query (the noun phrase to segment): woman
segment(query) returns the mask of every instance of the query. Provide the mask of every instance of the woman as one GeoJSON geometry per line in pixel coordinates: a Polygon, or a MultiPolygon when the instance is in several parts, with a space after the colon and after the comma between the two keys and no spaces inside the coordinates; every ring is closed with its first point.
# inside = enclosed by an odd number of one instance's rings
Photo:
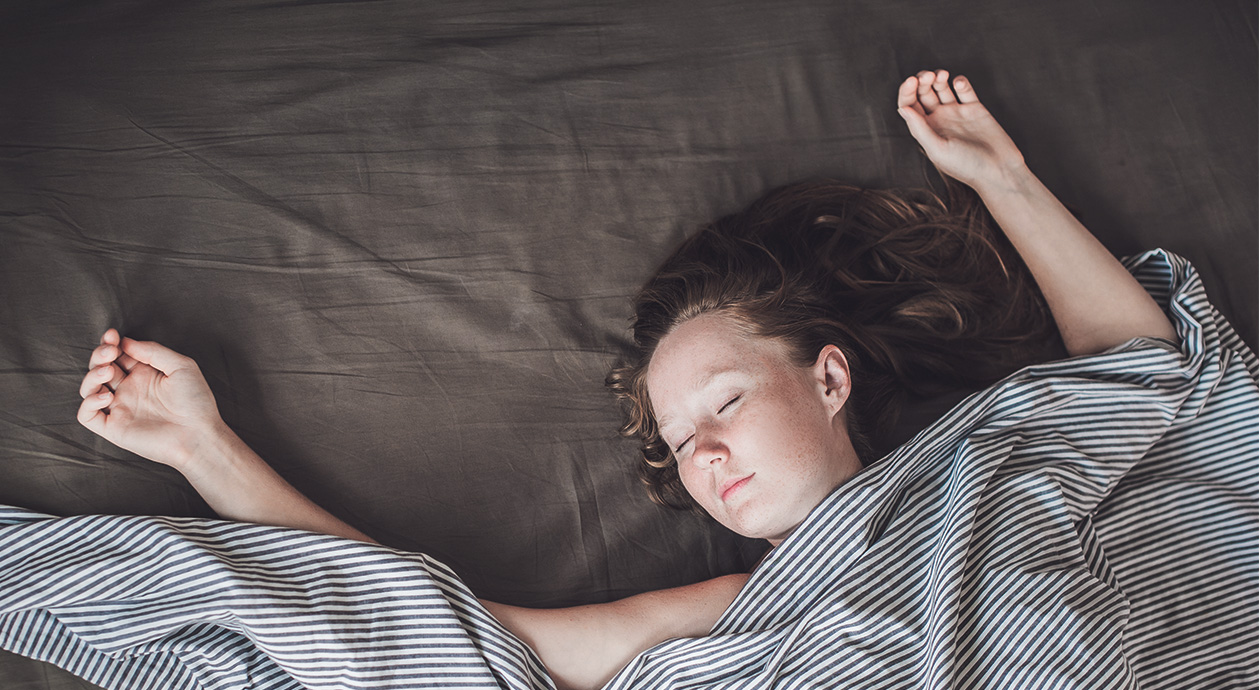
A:
{"type": "MultiPolygon", "coordinates": [[[[836,489],[862,471],[864,442],[852,426],[871,423],[850,412],[865,393],[853,359],[861,344],[819,341],[808,333],[788,333],[759,321],[750,305],[718,299],[683,313],[664,314],[651,329],[640,312],[642,361],[613,375],[613,386],[635,404],[631,430],[645,438],[649,461],[659,470],[657,497],[691,500],[728,528],[779,545],[836,489]]],[[[1154,300],[1026,168],[1022,155],[980,101],[968,81],[941,70],[920,72],[901,83],[897,110],[938,170],[974,189],[1036,279],[1069,356],[1096,353],[1141,336],[1176,341],[1175,330],[1154,300]]],[[[278,476],[221,421],[213,398],[194,361],[157,344],[122,338],[111,328],[93,353],[81,389],[80,423],[114,444],[179,470],[222,518],[296,528],[370,542],[370,538],[310,502],[278,476]]],[[[559,687],[600,687],[634,656],[665,639],[705,636],[736,598],[748,575],[733,575],[671,590],[647,593],[612,603],[555,610],[532,610],[486,602],[487,609],[538,654],[559,687]]]]}

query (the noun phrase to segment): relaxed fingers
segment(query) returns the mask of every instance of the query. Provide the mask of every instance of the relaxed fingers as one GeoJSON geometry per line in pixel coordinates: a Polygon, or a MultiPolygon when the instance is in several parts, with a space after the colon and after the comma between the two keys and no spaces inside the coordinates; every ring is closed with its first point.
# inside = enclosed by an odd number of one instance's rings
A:
{"type": "MultiPolygon", "coordinates": [[[[121,352],[120,348],[116,345],[110,344],[102,344],[93,350],[89,364],[90,371],[85,380],[85,385],[88,378],[92,377],[97,368],[110,364],[118,365],[109,368],[110,374],[105,380],[110,390],[115,390],[135,364],[135,360],[121,352]]],[[[85,393],[81,389],[81,398],[85,393]]]]}
{"type": "Polygon", "coordinates": [[[123,338],[121,344],[124,353],[128,355],[136,362],[148,364],[164,374],[169,375],[180,369],[189,368],[195,364],[191,359],[153,341],[139,341],[129,338],[123,338]]]}
{"type": "Polygon", "coordinates": [[[106,385],[111,392],[116,392],[121,384],[128,374],[116,361],[110,368],[111,376],[106,385]]]}
{"type": "Polygon", "coordinates": [[[949,85],[949,73],[945,70],[937,70],[934,84],[934,88],[937,96],[942,104],[953,104],[957,102],[954,94],[949,85]]]}
{"type": "Polygon", "coordinates": [[[962,75],[955,77],[953,84],[956,91],[959,102],[966,104],[969,103],[974,103],[979,101],[978,96],[973,89],[969,80],[962,75]]]}
{"type": "Polygon", "coordinates": [[[78,409],[76,417],[80,424],[97,434],[101,433],[107,415],[103,411],[112,402],[112,395],[102,387],[100,389],[85,397],[78,409]]]}
{"type": "Polygon", "coordinates": [[[114,361],[119,356],[119,349],[116,345],[110,344],[100,344],[92,351],[89,362],[89,369],[93,369],[106,363],[114,361]]]}
{"type": "Polygon", "coordinates": [[[918,100],[929,115],[940,103],[933,86],[935,79],[935,73],[931,71],[923,71],[918,74],[918,100]]]}
{"type": "Polygon", "coordinates": [[[85,398],[97,391],[102,386],[108,386],[108,390],[113,390],[113,386],[108,385],[114,378],[113,366],[106,364],[91,370],[87,373],[81,383],[79,391],[81,398],[85,398]]]}
{"type": "Polygon", "coordinates": [[[898,92],[897,104],[899,108],[904,107],[911,107],[917,104],[917,99],[918,79],[914,75],[904,80],[900,86],[898,92]]]}
{"type": "Polygon", "coordinates": [[[135,359],[124,353],[123,352],[114,363],[125,373],[130,373],[137,363],[135,359]]]}

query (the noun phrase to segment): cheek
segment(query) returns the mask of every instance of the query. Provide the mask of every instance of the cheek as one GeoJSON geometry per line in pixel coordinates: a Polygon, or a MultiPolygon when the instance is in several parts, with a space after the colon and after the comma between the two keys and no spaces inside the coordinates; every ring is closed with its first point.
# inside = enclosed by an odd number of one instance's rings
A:
{"type": "Polygon", "coordinates": [[[697,490],[700,486],[699,481],[699,472],[687,463],[678,463],[679,475],[680,479],[685,489],[691,497],[705,507],[705,503],[701,499],[704,497],[702,492],[698,494],[697,490]]]}
{"type": "Polygon", "coordinates": [[[732,430],[732,442],[749,449],[755,449],[759,457],[776,457],[782,459],[785,454],[793,454],[801,440],[801,434],[805,430],[802,425],[803,421],[797,411],[781,400],[769,399],[762,404],[751,406],[745,411],[737,427],[732,430]]]}
{"type": "Polygon", "coordinates": [[[821,471],[820,464],[832,452],[830,440],[831,432],[829,421],[821,410],[796,404],[794,400],[778,400],[774,403],[756,411],[754,422],[746,430],[743,440],[750,450],[755,449],[760,458],[773,459],[773,465],[777,471],[796,476],[811,478],[821,471]]]}

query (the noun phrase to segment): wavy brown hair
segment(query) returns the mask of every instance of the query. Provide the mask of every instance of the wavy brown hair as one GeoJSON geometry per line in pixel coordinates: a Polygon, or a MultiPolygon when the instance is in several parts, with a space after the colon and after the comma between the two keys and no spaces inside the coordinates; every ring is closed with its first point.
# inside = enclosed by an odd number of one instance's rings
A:
{"type": "Polygon", "coordinates": [[[845,407],[850,437],[864,465],[872,461],[871,440],[888,434],[908,396],[927,397],[951,390],[986,386],[1024,365],[1063,353],[1050,311],[1026,267],[970,189],[947,180],[945,197],[928,190],[870,190],[826,179],[791,185],[771,191],[745,209],[706,225],[680,245],[637,294],[633,320],[634,356],[608,374],[607,382],[622,403],[627,419],[621,433],[642,439],[640,474],[655,502],[681,509],[698,509],[681,482],[671,449],[660,437],[645,382],[647,367],[659,342],[679,324],[703,313],[720,313],[737,320],[755,334],[783,341],[799,366],[810,366],[825,345],[838,345],[849,362],[853,390],[845,407]]]}

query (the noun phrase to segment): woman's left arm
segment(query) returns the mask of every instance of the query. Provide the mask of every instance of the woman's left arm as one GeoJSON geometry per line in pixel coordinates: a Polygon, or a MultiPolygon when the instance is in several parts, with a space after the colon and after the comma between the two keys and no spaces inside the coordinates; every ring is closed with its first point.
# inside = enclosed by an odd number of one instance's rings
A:
{"type": "Polygon", "coordinates": [[[922,72],[902,83],[898,97],[898,109],[916,139],[940,171],[974,188],[1025,262],[1046,299],[1069,355],[1094,354],[1138,336],[1152,336],[1177,341],[1174,329],[1160,307],[1108,250],[1097,240],[1029,170],[1020,151],[980,101],[965,77],[956,77],[951,91],[947,71],[922,72]]]}
{"type": "Polygon", "coordinates": [[[1074,355],[1100,352],[1137,336],[1153,336],[1176,342],[1175,331],[1163,311],[1134,278],[1026,167],[976,189],[983,201],[1029,267],[1049,305],[1068,353],[1074,355]]]}

